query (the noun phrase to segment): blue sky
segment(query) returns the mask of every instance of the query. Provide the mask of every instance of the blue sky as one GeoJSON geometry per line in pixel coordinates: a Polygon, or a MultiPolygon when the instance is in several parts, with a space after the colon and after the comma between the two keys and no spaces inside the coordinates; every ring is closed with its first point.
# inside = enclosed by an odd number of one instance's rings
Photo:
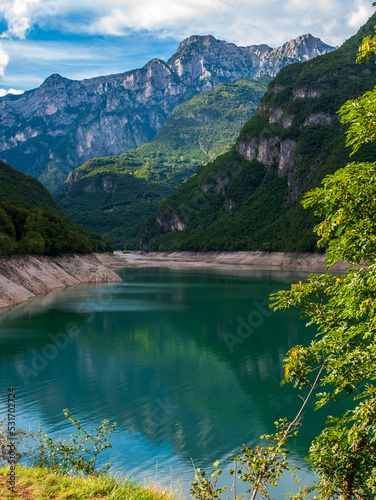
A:
{"type": "Polygon", "coordinates": [[[275,47],[304,33],[310,33],[331,45],[339,45],[353,34],[373,14],[372,1],[360,0],[119,0],[0,0],[0,96],[11,89],[20,91],[38,87],[51,73],[59,73],[68,78],[79,80],[95,76],[121,72],[140,67],[155,56],[166,61],[175,51],[180,41],[193,34],[203,35],[211,34],[217,38],[241,45],[265,43],[275,47]]]}

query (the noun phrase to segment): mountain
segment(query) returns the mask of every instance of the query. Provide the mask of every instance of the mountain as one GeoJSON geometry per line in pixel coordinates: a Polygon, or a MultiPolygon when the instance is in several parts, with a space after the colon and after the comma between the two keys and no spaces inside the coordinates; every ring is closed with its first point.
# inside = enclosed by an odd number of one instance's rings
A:
{"type": "MultiPolygon", "coordinates": [[[[185,182],[163,202],[157,213],[152,215],[145,224],[140,234],[141,248],[164,250],[251,250],[280,251],[316,251],[316,236],[311,229],[318,221],[309,210],[303,210],[300,204],[304,192],[319,185],[324,176],[346,165],[349,161],[349,150],[345,148],[345,127],[340,124],[337,111],[346,100],[356,98],[376,85],[376,64],[355,65],[358,48],[364,36],[374,32],[376,15],[338,50],[303,63],[285,66],[270,84],[267,92],[261,100],[258,113],[245,124],[232,150],[205,166],[199,167],[195,175],[185,182]]],[[[368,161],[375,159],[376,145],[368,145],[351,159],[368,161]]]]}
{"type": "Polygon", "coordinates": [[[265,92],[271,77],[263,77],[256,82],[243,79],[231,84],[222,84],[209,91],[204,92],[196,96],[189,101],[176,107],[166,120],[154,139],[149,143],[119,156],[107,157],[90,160],[81,167],[70,173],[57,200],[68,217],[108,237],[120,248],[127,247],[137,235],[144,220],[157,209],[162,200],[170,193],[186,178],[192,175],[200,164],[205,163],[211,158],[231,148],[245,122],[256,112],[261,97],[265,92]]]}
{"type": "Polygon", "coordinates": [[[0,255],[22,254],[29,253],[35,254],[56,255],[67,253],[89,253],[93,251],[101,251],[113,249],[112,245],[105,242],[99,235],[68,220],[58,206],[56,201],[46,188],[37,180],[14,169],[0,160],[0,255]]]}
{"type": "Polygon", "coordinates": [[[0,99],[0,111],[2,118],[0,126],[0,158],[16,168],[41,180],[52,193],[57,193],[69,172],[93,157],[116,155],[151,141],[173,108],[203,91],[209,90],[222,83],[230,83],[242,78],[257,79],[265,75],[273,76],[286,64],[303,61],[335,49],[308,34],[291,41],[276,49],[263,45],[244,47],[218,40],[211,36],[193,36],[181,42],[176,53],[166,62],[156,59],[151,60],[143,68],[118,74],[77,81],[70,80],[57,74],[50,76],[39,88],[28,91],[21,95],[6,95],[0,99]]]}

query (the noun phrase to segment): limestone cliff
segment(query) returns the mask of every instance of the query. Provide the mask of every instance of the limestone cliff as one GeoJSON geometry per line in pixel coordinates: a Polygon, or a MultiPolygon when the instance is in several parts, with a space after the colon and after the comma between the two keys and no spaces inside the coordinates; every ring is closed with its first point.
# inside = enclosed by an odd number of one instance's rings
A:
{"type": "Polygon", "coordinates": [[[233,82],[241,78],[258,79],[264,75],[275,76],[282,67],[293,62],[301,62],[335,49],[309,34],[288,42],[281,47],[273,49],[265,45],[244,47],[218,40],[211,36],[193,36],[181,42],[176,53],[166,62],[156,59],[151,60],[143,68],[123,73],[77,81],[73,81],[56,74],[49,77],[39,88],[26,92],[22,95],[8,95],[0,99],[0,111],[2,118],[0,125],[0,159],[7,161],[15,168],[37,177],[53,192],[57,192],[70,171],[92,158],[119,154],[148,142],[153,138],[166,118],[177,105],[185,102],[198,93],[211,89],[221,83],[233,82]]]}
{"type": "MultiPolygon", "coordinates": [[[[301,87],[295,88],[296,83],[291,82],[289,87],[272,84],[261,105],[258,112],[259,116],[263,118],[262,125],[256,133],[250,136],[246,132],[241,134],[236,144],[236,150],[240,155],[249,160],[256,160],[264,164],[268,171],[273,164],[278,166],[277,171],[279,177],[286,177],[289,188],[289,192],[286,203],[290,203],[296,199],[306,183],[311,179],[321,165],[317,157],[307,168],[301,168],[306,162],[310,151],[298,147],[300,136],[306,127],[308,134],[310,129],[315,133],[320,129],[329,134],[339,129],[339,117],[336,111],[332,106],[328,107],[328,100],[325,95],[328,91],[301,87]],[[290,99],[286,99],[283,104],[276,107],[273,102],[276,93],[283,91],[291,93],[290,99]],[[298,116],[291,112],[292,107],[298,110],[298,116]],[[302,101],[298,108],[294,102],[298,99],[302,101]],[[273,129],[274,133],[272,137],[265,138],[273,129]],[[313,105],[312,100],[316,101],[313,105]]],[[[325,81],[326,77],[322,75],[321,80],[325,81]]]]}

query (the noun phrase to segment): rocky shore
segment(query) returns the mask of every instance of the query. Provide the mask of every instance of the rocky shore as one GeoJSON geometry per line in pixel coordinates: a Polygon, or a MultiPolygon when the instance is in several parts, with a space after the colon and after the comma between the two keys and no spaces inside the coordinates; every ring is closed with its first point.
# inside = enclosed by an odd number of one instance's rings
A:
{"type": "MultiPolygon", "coordinates": [[[[327,268],[324,254],[314,253],[254,252],[172,252],[168,253],[162,252],[133,252],[125,253],[117,250],[113,255],[105,254],[97,255],[103,264],[112,269],[119,269],[124,267],[226,267],[247,268],[297,270],[325,272],[327,268]]],[[[345,262],[334,265],[331,269],[334,271],[345,271],[350,266],[345,262]]]]}
{"type": "Polygon", "coordinates": [[[46,293],[56,288],[60,288],[83,283],[95,283],[122,282],[121,278],[113,271],[109,269],[93,255],[66,255],[58,257],[40,256],[18,256],[0,257],[0,308],[16,305],[26,301],[38,295],[46,293]]]}

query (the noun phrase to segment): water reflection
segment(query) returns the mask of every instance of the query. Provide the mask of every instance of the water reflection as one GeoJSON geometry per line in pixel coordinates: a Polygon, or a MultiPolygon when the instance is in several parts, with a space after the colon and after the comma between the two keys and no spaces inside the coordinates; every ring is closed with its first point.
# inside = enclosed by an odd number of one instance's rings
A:
{"type": "MultiPolygon", "coordinates": [[[[314,333],[306,329],[294,311],[270,313],[265,302],[270,293],[306,276],[302,273],[249,271],[217,273],[212,270],[174,270],[153,269],[122,270],[123,284],[83,285],[64,290],[58,290],[0,314],[0,371],[3,395],[8,386],[15,386],[18,393],[19,422],[35,425],[40,421],[47,432],[70,432],[60,412],[66,407],[90,426],[105,418],[117,421],[119,426],[110,458],[117,469],[140,475],[150,475],[151,466],[158,460],[160,474],[168,474],[172,464],[177,475],[180,470],[191,470],[191,457],[198,464],[205,467],[237,450],[244,443],[256,443],[260,434],[273,431],[273,422],[281,416],[293,417],[301,401],[291,387],[280,387],[283,357],[292,344],[308,342],[314,333]]],[[[307,450],[307,444],[319,430],[323,420],[308,414],[306,430],[294,446],[294,460],[302,460],[307,450]]]]}

